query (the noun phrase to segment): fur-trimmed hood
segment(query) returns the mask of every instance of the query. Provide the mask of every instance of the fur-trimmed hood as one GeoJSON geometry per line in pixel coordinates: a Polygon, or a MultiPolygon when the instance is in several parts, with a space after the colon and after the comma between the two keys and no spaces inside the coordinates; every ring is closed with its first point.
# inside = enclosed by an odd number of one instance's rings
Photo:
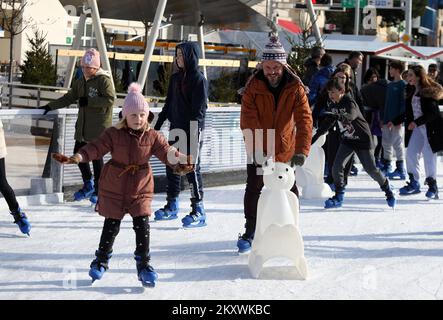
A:
{"type": "Polygon", "coordinates": [[[424,88],[420,91],[420,95],[425,98],[431,98],[438,101],[439,100],[443,99],[443,88],[440,84],[436,83],[435,83],[429,87],[424,88]]]}

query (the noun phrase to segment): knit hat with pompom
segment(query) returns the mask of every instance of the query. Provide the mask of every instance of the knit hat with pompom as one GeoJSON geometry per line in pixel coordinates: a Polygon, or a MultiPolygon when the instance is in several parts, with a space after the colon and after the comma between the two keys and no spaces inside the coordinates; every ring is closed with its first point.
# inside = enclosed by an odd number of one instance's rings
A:
{"type": "Polygon", "coordinates": [[[272,33],[269,38],[269,42],[266,44],[262,54],[262,61],[276,61],[284,65],[288,64],[287,63],[287,55],[284,48],[280,42],[279,39],[278,35],[274,33],[272,33]]]}
{"type": "Polygon", "coordinates": [[[134,113],[145,112],[148,116],[150,112],[149,109],[149,105],[145,98],[142,94],[142,90],[141,86],[137,83],[132,83],[128,89],[128,93],[124,101],[122,112],[123,119],[129,114],[134,113]]]}

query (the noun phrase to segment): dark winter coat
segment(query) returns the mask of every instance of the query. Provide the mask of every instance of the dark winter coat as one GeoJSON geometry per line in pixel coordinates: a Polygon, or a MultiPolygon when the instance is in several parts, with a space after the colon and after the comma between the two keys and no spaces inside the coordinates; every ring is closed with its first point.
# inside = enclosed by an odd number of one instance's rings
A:
{"type": "Polygon", "coordinates": [[[443,150],[443,118],[440,113],[438,101],[443,98],[443,89],[441,85],[437,84],[427,88],[423,88],[418,94],[420,98],[421,109],[423,114],[422,116],[414,120],[412,102],[413,94],[409,94],[406,100],[405,143],[405,147],[407,147],[413,130],[406,129],[413,120],[417,126],[425,125],[427,133],[428,140],[432,150],[434,153],[443,150]]]}
{"type": "Polygon", "coordinates": [[[377,126],[380,131],[379,124],[375,123],[375,117],[379,122],[384,109],[386,94],[388,83],[386,79],[381,79],[373,83],[364,85],[361,90],[362,102],[365,113],[363,114],[366,120],[371,124],[371,128],[374,127],[374,130],[377,126]]]}
{"type": "Polygon", "coordinates": [[[319,65],[311,58],[308,58],[304,64],[305,68],[305,72],[302,81],[304,85],[308,86],[312,78],[320,69],[319,65]]]}
{"type": "Polygon", "coordinates": [[[335,66],[331,65],[324,67],[317,72],[312,78],[309,84],[309,93],[308,97],[310,105],[312,106],[316,101],[319,94],[322,89],[326,84],[330,78],[335,69],[335,66]]]}
{"type": "Polygon", "coordinates": [[[372,149],[373,147],[372,134],[369,125],[362,115],[358,106],[350,95],[346,94],[338,103],[330,103],[328,107],[332,114],[327,114],[322,122],[321,122],[312,142],[315,142],[320,136],[324,134],[337,123],[341,134],[341,142],[354,149],[372,149]]]}
{"type": "Polygon", "coordinates": [[[71,89],[63,96],[56,100],[49,103],[48,105],[52,110],[66,107],[78,101],[82,97],[87,97],[87,106],[82,107],[78,106],[78,116],[75,128],[75,140],[81,142],[88,142],[98,138],[103,131],[112,125],[112,117],[113,105],[115,98],[115,93],[110,74],[100,68],[94,77],[87,80],[83,77],[74,81],[71,89]]]}
{"type": "Polygon", "coordinates": [[[403,124],[405,116],[405,105],[406,89],[406,85],[403,80],[398,81],[389,83],[387,92],[386,93],[386,98],[383,113],[382,119],[385,124],[391,122],[395,125],[403,124]]]}
{"type": "Polygon", "coordinates": [[[159,130],[166,119],[170,121],[170,129],[180,128],[184,130],[187,134],[190,129],[190,121],[198,121],[198,129],[203,130],[205,123],[205,117],[207,108],[208,90],[207,80],[199,70],[198,62],[200,51],[198,44],[193,42],[185,42],[177,46],[176,49],[181,49],[184,59],[184,68],[173,74],[170,79],[167,96],[164,106],[158,116],[158,119],[155,125],[155,130],[159,130]]]}
{"type": "Polygon", "coordinates": [[[149,160],[153,154],[164,163],[169,164],[168,157],[169,152],[178,157],[178,152],[168,144],[165,138],[159,133],[151,128],[145,131],[135,131],[127,128],[119,129],[112,127],[105,130],[100,137],[78,150],[82,157],[82,162],[88,162],[92,160],[99,159],[110,151],[112,159],[106,163],[100,175],[97,211],[106,218],[122,219],[127,212],[133,217],[151,215],[151,205],[154,189],[154,180],[149,160]]]}

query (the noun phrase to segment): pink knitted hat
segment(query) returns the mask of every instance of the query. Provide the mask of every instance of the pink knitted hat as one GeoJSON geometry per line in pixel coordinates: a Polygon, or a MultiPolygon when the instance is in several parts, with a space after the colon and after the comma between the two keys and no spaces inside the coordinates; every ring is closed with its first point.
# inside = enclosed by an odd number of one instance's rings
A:
{"type": "Polygon", "coordinates": [[[145,97],[141,94],[142,88],[138,83],[135,82],[130,85],[128,89],[128,93],[124,101],[122,113],[124,119],[128,114],[142,112],[144,111],[148,116],[150,112],[149,109],[149,105],[145,99],[145,97]]]}
{"type": "Polygon", "coordinates": [[[92,48],[87,50],[81,60],[81,66],[89,67],[99,69],[100,67],[100,55],[98,51],[92,48]]]}

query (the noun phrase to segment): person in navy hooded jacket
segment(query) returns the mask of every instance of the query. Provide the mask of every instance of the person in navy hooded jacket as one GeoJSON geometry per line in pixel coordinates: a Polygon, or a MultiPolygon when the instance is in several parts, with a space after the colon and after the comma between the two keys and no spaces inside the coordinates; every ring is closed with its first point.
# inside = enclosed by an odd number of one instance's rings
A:
{"type": "MultiPolygon", "coordinates": [[[[200,169],[200,153],[202,146],[202,132],[204,128],[208,94],[208,83],[198,66],[200,51],[198,44],[194,42],[186,42],[177,45],[175,62],[179,70],[171,76],[166,101],[155,125],[155,130],[159,130],[166,119],[170,122],[169,142],[182,152],[192,156],[195,162],[195,170],[186,175],[191,191],[191,205],[192,211],[182,219],[183,227],[201,227],[206,225],[206,217],[203,202],[203,187],[200,169]],[[186,146],[181,138],[180,132],[172,129],[180,129],[182,134],[186,134],[186,146]]],[[[155,221],[176,219],[179,209],[178,197],[180,192],[181,177],[173,173],[170,167],[165,167],[168,181],[167,190],[167,202],[165,206],[155,212],[155,221]]]]}

